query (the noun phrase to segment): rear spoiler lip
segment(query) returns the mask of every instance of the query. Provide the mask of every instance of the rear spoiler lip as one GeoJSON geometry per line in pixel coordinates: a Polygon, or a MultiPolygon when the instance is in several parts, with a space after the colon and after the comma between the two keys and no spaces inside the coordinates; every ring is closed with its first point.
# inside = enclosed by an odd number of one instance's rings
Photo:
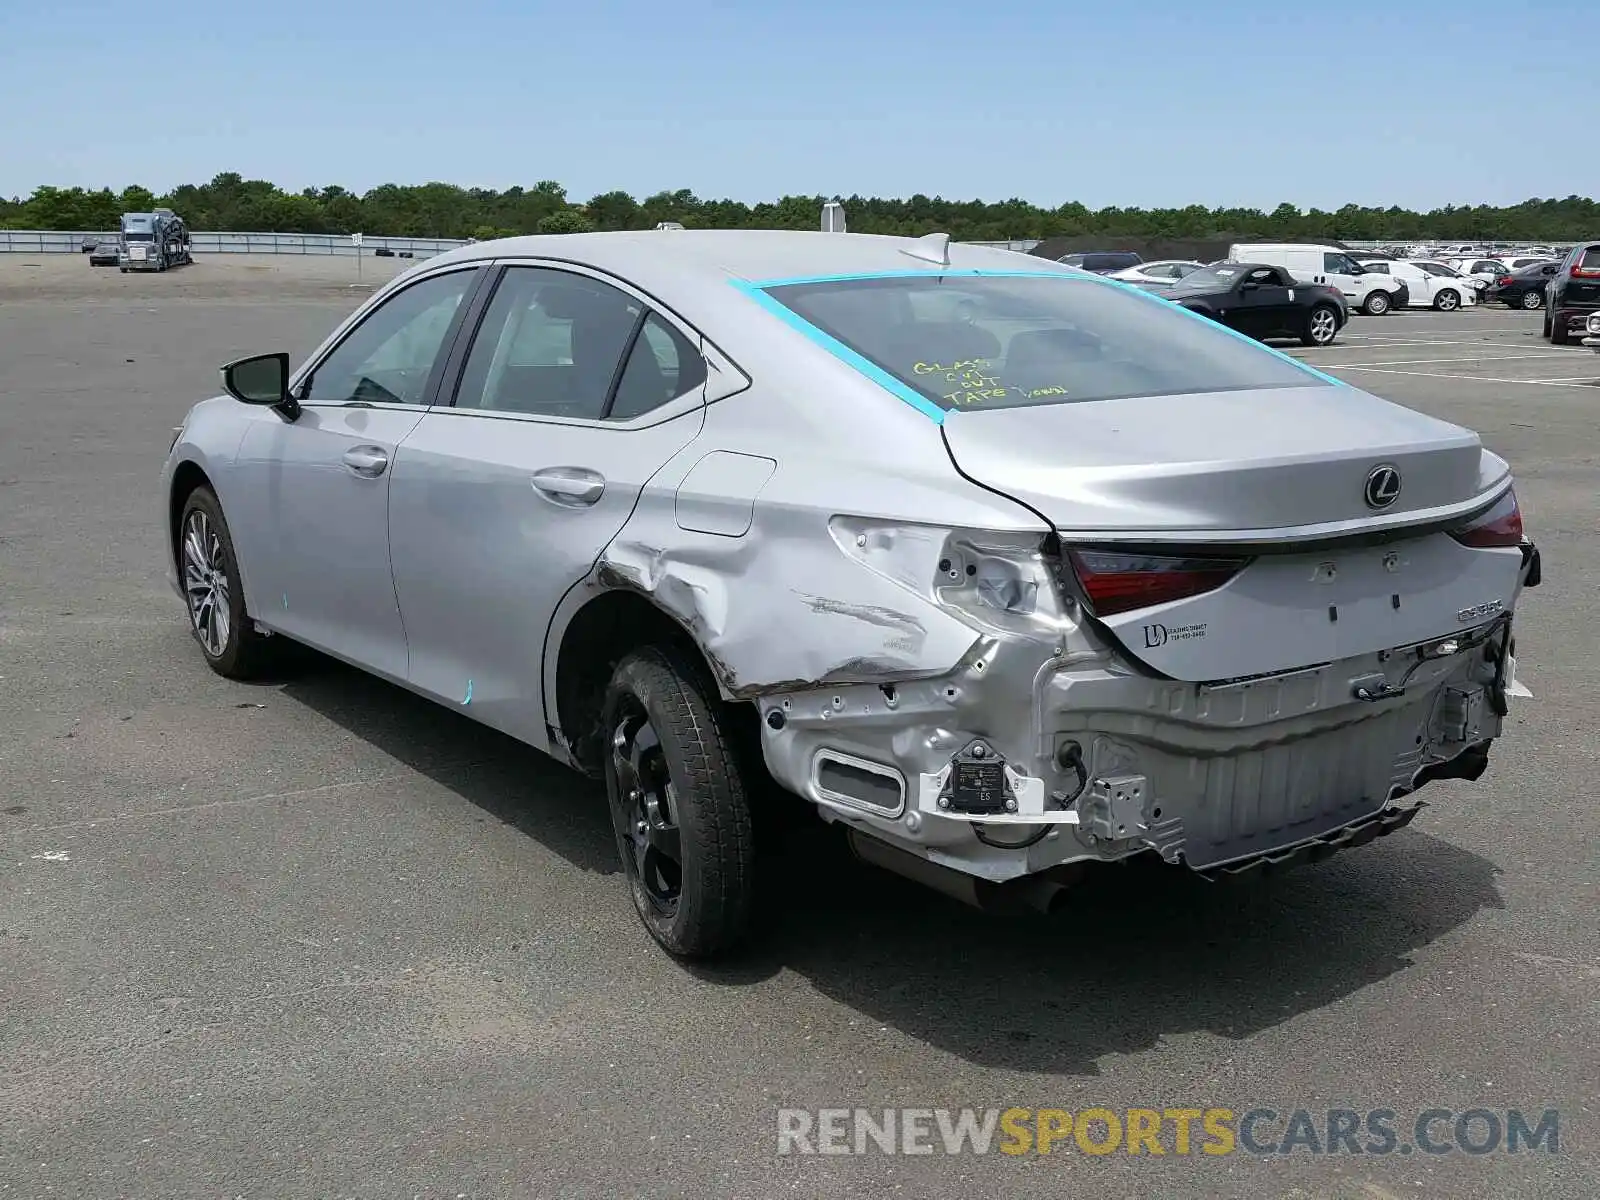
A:
{"type": "Polygon", "coordinates": [[[1200,556],[1225,551],[1256,555],[1305,553],[1320,550],[1378,545],[1451,529],[1493,507],[1513,485],[1509,478],[1502,478],[1489,490],[1460,503],[1380,517],[1269,529],[1237,530],[1208,530],[1182,529],[1121,531],[1056,529],[1053,533],[1060,545],[1089,548],[1102,547],[1156,553],[1192,552],[1200,556]]]}

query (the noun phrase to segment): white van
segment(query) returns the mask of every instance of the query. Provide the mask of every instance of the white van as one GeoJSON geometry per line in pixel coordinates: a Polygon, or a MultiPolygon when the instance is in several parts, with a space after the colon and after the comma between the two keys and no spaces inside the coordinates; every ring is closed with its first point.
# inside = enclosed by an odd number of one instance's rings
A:
{"type": "Polygon", "coordinates": [[[1390,275],[1367,270],[1346,252],[1335,247],[1300,243],[1243,243],[1230,246],[1228,261],[1255,263],[1283,267],[1300,281],[1336,287],[1344,294],[1351,309],[1371,315],[1382,315],[1396,308],[1406,309],[1410,302],[1409,290],[1402,281],[1390,275]]]}

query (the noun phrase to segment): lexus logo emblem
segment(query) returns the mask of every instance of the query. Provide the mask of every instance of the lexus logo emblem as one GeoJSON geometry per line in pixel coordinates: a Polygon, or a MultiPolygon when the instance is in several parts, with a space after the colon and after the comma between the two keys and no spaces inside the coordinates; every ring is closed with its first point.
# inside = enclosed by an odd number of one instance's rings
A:
{"type": "Polygon", "coordinates": [[[1365,503],[1372,509],[1381,509],[1390,506],[1399,497],[1401,490],[1401,478],[1397,469],[1391,465],[1384,464],[1373,468],[1367,477],[1364,490],[1365,503]]]}

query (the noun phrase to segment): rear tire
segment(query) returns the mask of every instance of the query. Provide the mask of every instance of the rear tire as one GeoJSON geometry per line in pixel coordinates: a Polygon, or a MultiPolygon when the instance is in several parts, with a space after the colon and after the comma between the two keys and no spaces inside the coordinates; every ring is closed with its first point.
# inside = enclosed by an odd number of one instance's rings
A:
{"type": "Polygon", "coordinates": [[[177,569],[190,621],[190,629],[210,669],[229,679],[246,680],[262,677],[274,665],[279,647],[273,638],[257,631],[246,609],[237,557],[220,503],[211,488],[202,485],[191,492],[185,503],[178,523],[177,569]]]}
{"type": "Polygon", "coordinates": [[[1336,338],[1339,326],[1337,311],[1330,305],[1319,304],[1313,307],[1306,317],[1306,326],[1299,336],[1303,345],[1317,347],[1331,345],[1336,338]]]}
{"type": "Polygon", "coordinates": [[[1536,311],[1543,307],[1543,298],[1541,293],[1533,289],[1529,289],[1523,293],[1520,299],[1520,307],[1525,310],[1536,311]]]}
{"type": "Polygon", "coordinates": [[[601,710],[606,789],[624,872],[636,911],[651,936],[669,953],[680,958],[711,958],[733,949],[748,933],[755,889],[755,843],[747,787],[730,722],[709,682],[683,655],[651,646],[626,656],[614,670],[601,710]]]}
{"type": "Polygon", "coordinates": [[[1558,314],[1552,313],[1549,319],[1550,335],[1551,344],[1559,346],[1569,344],[1570,338],[1566,319],[1558,314]]]}
{"type": "Polygon", "coordinates": [[[1436,310],[1443,312],[1452,312],[1460,307],[1461,299],[1459,295],[1454,289],[1447,288],[1440,291],[1434,299],[1434,306],[1436,310]]]}
{"type": "Polygon", "coordinates": [[[1388,313],[1392,307],[1392,301],[1387,292],[1379,289],[1369,294],[1363,305],[1363,310],[1367,315],[1380,316],[1388,313]]]}

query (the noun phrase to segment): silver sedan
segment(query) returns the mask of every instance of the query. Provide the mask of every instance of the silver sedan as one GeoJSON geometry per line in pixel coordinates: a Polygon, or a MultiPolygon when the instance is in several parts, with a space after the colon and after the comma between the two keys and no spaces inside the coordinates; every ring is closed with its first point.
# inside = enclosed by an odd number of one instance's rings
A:
{"type": "Polygon", "coordinates": [[[1146,854],[1208,874],[1322,855],[1404,826],[1428,780],[1479,777],[1518,684],[1510,621],[1521,591],[1540,581],[1507,466],[1471,432],[1379,399],[1136,288],[1000,250],[860,234],[665,230],[486,241],[422,262],[372,296],[294,370],[285,354],[262,354],[224,367],[225,394],[196,404],[177,433],[162,478],[171,575],[207,663],[232,679],[269,673],[284,642],[305,643],[496,728],[604,781],[628,884],[645,927],[671,953],[698,957],[728,951],[747,933],[758,866],[752,811],[788,790],[846,829],[859,855],[974,902],[1055,902],[1084,866],[1146,854]]]}

